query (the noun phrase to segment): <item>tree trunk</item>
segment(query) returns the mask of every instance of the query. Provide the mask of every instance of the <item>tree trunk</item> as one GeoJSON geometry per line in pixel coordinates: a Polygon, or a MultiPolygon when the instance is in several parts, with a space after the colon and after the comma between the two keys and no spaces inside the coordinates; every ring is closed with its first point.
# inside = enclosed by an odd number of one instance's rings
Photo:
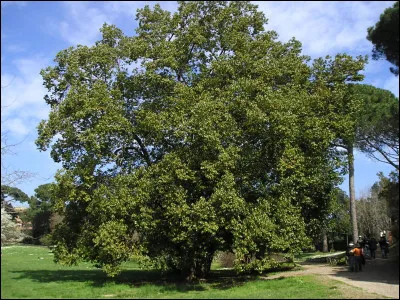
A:
{"type": "Polygon", "coordinates": [[[208,277],[211,267],[211,265],[215,251],[213,250],[209,250],[209,252],[205,257],[199,258],[195,261],[194,276],[195,278],[199,279],[203,279],[207,277],[208,277]]]}
{"type": "Polygon", "coordinates": [[[349,145],[348,148],[348,154],[349,176],[349,181],[350,211],[352,224],[353,236],[353,242],[356,243],[358,239],[357,215],[356,212],[355,191],[354,184],[354,150],[353,145],[349,145]]]}
{"type": "Polygon", "coordinates": [[[323,252],[325,253],[329,251],[328,246],[328,242],[327,233],[325,228],[323,228],[322,233],[323,246],[322,251],[323,252]]]}

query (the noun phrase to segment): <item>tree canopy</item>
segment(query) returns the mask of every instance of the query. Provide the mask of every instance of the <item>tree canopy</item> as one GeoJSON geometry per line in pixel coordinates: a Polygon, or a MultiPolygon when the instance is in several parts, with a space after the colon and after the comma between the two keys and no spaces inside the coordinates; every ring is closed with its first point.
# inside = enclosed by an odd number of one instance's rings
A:
{"type": "Polygon", "coordinates": [[[55,261],[73,263],[80,259],[92,260],[110,275],[117,274],[120,263],[135,255],[148,258],[153,265],[169,271],[178,271],[188,278],[203,277],[208,274],[214,253],[219,250],[235,252],[237,271],[262,271],[276,265],[270,254],[277,252],[295,253],[310,242],[305,222],[327,214],[335,185],[341,180],[337,170],[343,165],[342,156],[330,142],[355,121],[334,112],[346,103],[347,83],[361,80],[365,59],[361,57],[355,59],[345,54],[318,59],[310,66],[308,57],[301,54],[301,43],[293,38],[285,43],[277,41],[277,32],[264,30],[267,20],[255,5],[242,1],[181,1],[177,12],[172,14],[156,5],[137,10],[137,35],[128,37],[112,24],[101,27],[102,39],[91,47],[79,45],[60,51],[55,58],[56,65],[42,70],[44,83],[49,92],[44,98],[51,108],[48,120],[43,120],[38,127],[37,145],[42,151],[50,147],[53,159],[63,165],[56,177],[57,210],[65,216],[53,235],[56,242],[55,261]]]}
{"type": "Polygon", "coordinates": [[[7,212],[9,212],[13,211],[13,205],[9,202],[12,201],[25,202],[29,202],[30,199],[28,195],[18,188],[9,186],[7,185],[1,185],[1,207],[4,207],[7,212]],[[9,198],[11,199],[6,199],[9,198]]]}
{"type": "Polygon", "coordinates": [[[399,1],[396,1],[392,7],[388,8],[380,15],[380,19],[375,25],[368,28],[368,32],[367,39],[373,43],[373,59],[378,59],[384,57],[391,63],[397,67],[391,67],[390,71],[398,77],[399,71],[399,42],[400,44],[399,35],[399,1]]]}
{"type": "Polygon", "coordinates": [[[346,126],[337,128],[339,136],[333,143],[345,149],[347,154],[349,177],[350,209],[353,231],[353,241],[358,240],[358,221],[355,196],[354,177],[354,149],[357,148],[378,161],[385,162],[393,166],[398,170],[399,137],[398,120],[398,100],[391,92],[368,85],[364,84],[349,84],[347,91],[348,95],[344,104],[340,106],[336,113],[347,119],[346,126]]]}
{"type": "Polygon", "coordinates": [[[363,84],[356,84],[352,86],[352,92],[356,94],[361,99],[361,106],[360,110],[357,114],[356,147],[376,160],[389,164],[395,168],[398,173],[399,167],[399,100],[390,91],[374,87],[374,86],[363,84]]]}

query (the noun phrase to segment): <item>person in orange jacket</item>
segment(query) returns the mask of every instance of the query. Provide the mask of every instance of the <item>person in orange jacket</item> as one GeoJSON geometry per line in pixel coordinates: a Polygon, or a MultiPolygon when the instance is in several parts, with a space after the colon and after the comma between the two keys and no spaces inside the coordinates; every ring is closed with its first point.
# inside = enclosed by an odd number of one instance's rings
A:
{"type": "Polygon", "coordinates": [[[362,271],[363,260],[364,256],[363,258],[362,248],[360,244],[358,243],[356,243],[354,249],[350,252],[354,255],[355,259],[355,268],[354,268],[357,272],[358,270],[362,271]]]}

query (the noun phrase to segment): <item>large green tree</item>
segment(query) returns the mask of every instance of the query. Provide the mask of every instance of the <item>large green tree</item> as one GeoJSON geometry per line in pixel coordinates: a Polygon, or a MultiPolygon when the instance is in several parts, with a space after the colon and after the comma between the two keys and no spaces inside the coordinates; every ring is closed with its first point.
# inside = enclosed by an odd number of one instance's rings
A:
{"type": "Polygon", "coordinates": [[[348,84],[345,90],[346,95],[341,99],[345,100],[341,104],[336,106],[337,110],[336,113],[347,119],[347,123],[333,123],[336,124],[346,124],[346,126],[334,126],[338,134],[337,140],[333,141],[333,145],[341,147],[347,157],[349,178],[350,209],[353,232],[353,240],[357,240],[359,235],[358,232],[357,213],[354,180],[354,151],[357,149],[364,152],[375,159],[389,164],[393,166],[398,170],[399,133],[398,124],[398,100],[391,92],[363,84],[348,84]]]}
{"type": "MultiPolygon", "coordinates": [[[[350,86],[350,94],[359,101],[359,110],[353,116],[356,121],[353,145],[348,144],[348,153],[352,156],[352,150],[356,148],[373,158],[381,162],[389,164],[399,170],[399,106],[398,99],[389,91],[377,88],[373,86],[364,84],[355,84],[350,86]]],[[[350,193],[354,194],[354,182],[350,181],[350,193]]],[[[354,220],[361,219],[354,215],[353,219],[353,226],[357,226],[354,220]]],[[[358,234],[353,228],[353,237],[355,240],[358,234]]],[[[349,199],[354,204],[355,194],[349,199]]],[[[355,173],[350,169],[350,177],[355,173]]],[[[356,211],[356,205],[352,204],[352,208],[356,211]]],[[[350,161],[349,157],[349,168],[351,168],[350,161]]]]}
{"type": "MultiPolygon", "coordinates": [[[[356,212],[354,180],[354,151],[356,139],[356,133],[358,125],[358,117],[362,104],[361,98],[353,91],[352,84],[349,84],[349,79],[361,81],[363,77],[357,72],[360,68],[359,64],[367,62],[366,58],[357,64],[352,63],[352,58],[347,55],[337,55],[334,60],[329,57],[324,60],[321,58],[315,61],[313,67],[314,79],[320,89],[326,93],[327,103],[321,102],[325,106],[319,108],[330,121],[327,125],[336,135],[330,142],[331,146],[340,150],[342,156],[347,162],[346,170],[342,171],[343,176],[347,171],[349,175],[349,185],[350,211],[353,235],[353,240],[358,240],[358,235],[357,216],[356,212]]],[[[327,227],[322,224],[322,228],[327,227]]]]}
{"type": "Polygon", "coordinates": [[[336,127],[344,127],[350,120],[334,112],[344,101],[348,82],[361,80],[364,61],[361,57],[354,59],[344,54],[318,61],[310,68],[308,57],[301,55],[301,43],[294,39],[284,43],[277,41],[277,33],[263,30],[267,20],[255,5],[245,2],[206,1],[181,2],[175,14],[161,9],[159,5],[138,10],[137,19],[139,25],[135,36],[127,37],[115,26],[104,25],[101,30],[103,38],[91,47],[83,46],[71,47],[58,53],[55,60],[56,65],[41,72],[49,92],[44,98],[51,108],[49,118],[39,123],[37,145],[42,151],[50,147],[53,160],[63,163],[63,169],[57,174],[56,207],[64,216],[64,222],[54,232],[56,262],[73,263],[80,259],[92,260],[111,275],[117,274],[120,263],[138,254],[149,258],[154,265],[167,270],[177,270],[189,279],[207,276],[215,251],[234,251],[237,271],[264,271],[277,263],[268,255],[274,252],[295,253],[309,242],[306,232],[306,222],[326,215],[331,191],[341,178],[336,171],[343,161],[331,143],[337,136],[336,127]]]}
{"type": "Polygon", "coordinates": [[[373,50],[373,54],[372,58],[376,60],[384,56],[388,61],[397,67],[391,67],[390,71],[398,77],[399,71],[399,42],[400,44],[399,35],[399,1],[396,1],[392,7],[388,8],[380,15],[380,19],[375,25],[368,28],[368,33],[367,38],[374,45],[373,50]]]}

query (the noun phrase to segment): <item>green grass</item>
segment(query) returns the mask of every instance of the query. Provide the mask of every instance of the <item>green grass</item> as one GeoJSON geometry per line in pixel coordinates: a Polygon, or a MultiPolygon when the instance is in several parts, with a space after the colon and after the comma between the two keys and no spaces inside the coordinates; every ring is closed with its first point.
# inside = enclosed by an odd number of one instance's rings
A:
{"type": "Polygon", "coordinates": [[[123,272],[114,279],[107,278],[102,271],[94,267],[89,263],[83,263],[73,267],[61,266],[53,262],[53,255],[46,247],[32,246],[14,246],[2,248],[1,265],[1,298],[187,298],[273,298],[277,299],[322,298],[332,298],[339,297],[334,285],[321,284],[316,276],[306,276],[265,280],[259,279],[255,276],[237,276],[230,270],[218,270],[214,267],[211,276],[205,282],[189,284],[170,277],[166,277],[155,271],[147,270],[141,270],[136,262],[128,262],[123,265],[123,272]]]}

